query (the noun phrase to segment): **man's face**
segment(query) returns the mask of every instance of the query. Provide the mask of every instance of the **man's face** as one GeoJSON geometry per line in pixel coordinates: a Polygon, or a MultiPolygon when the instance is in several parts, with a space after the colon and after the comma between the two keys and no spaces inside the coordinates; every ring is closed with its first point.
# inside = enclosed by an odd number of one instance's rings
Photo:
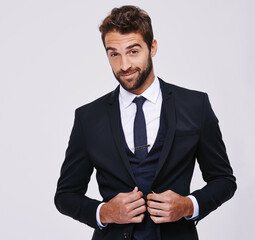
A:
{"type": "Polygon", "coordinates": [[[145,43],[141,34],[137,33],[133,33],[123,34],[114,31],[106,34],[105,39],[105,45],[108,58],[114,74],[116,78],[122,86],[126,90],[136,94],[140,94],[153,82],[154,78],[154,74],[152,70],[152,56],[154,56],[156,52],[156,42],[154,39],[151,50],[150,52],[146,43],[145,43]]]}

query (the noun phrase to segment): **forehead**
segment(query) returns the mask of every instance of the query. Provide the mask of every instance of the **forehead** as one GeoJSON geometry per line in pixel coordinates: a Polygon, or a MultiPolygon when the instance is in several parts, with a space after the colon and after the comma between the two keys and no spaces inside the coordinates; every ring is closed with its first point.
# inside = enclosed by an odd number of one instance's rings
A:
{"type": "Polygon", "coordinates": [[[146,44],[143,39],[142,35],[139,33],[132,33],[122,34],[118,32],[114,31],[106,34],[105,39],[105,47],[107,48],[112,47],[110,48],[120,49],[125,48],[129,46],[137,43],[143,47],[147,45],[146,44]]]}

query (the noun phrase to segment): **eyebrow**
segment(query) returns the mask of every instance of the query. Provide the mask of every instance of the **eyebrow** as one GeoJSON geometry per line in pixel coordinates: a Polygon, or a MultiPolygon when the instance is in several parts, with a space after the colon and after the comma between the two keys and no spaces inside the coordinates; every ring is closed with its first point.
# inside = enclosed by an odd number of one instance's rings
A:
{"type": "Polygon", "coordinates": [[[107,47],[106,50],[107,53],[109,50],[116,51],[118,49],[111,47],[107,47]]]}
{"type": "MultiPolygon", "coordinates": [[[[137,47],[142,48],[140,44],[136,43],[133,44],[128,46],[127,45],[126,49],[131,49],[135,47],[137,47]]],[[[117,51],[117,49],[112,47],[107,47],[106,50],[106,52],[110,51],[108,50],[117,51]]]]}
{"type": "Polygon", "coordinates": [[[136,43],[131,45],[125,48],[127,49],[131,49],[135,47],[137,47],[142,48],[140,44],[136,43]]]}

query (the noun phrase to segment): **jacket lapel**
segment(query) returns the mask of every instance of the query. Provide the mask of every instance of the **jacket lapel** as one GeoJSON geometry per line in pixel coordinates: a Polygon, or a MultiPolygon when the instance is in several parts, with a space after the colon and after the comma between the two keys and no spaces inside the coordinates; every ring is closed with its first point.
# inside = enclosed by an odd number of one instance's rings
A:
{"type": "MultiPolygon", "coordinates": [[[[174,101],[174,97],[172,92],[171,85],[166,83],[159,78],[163,98],[162,107],[167,119],[167,127],[168,129],[164,144],[161,152],[156,172],[153,183],[158,175],[166,160],[171,148],[173,141],[175,133],[176,123],[176,118],[174,101]]],[[[116,147],[120,154],[122,160],[133,182],[129,185],[132,187],[137,184],[126,153],[122,130],[120,115],[119,102],[118,95],[119,97],[119,86],[111,94],[109,100],[109,116],[111,125],[111,129],[115,143],[116,147]]]]}
{"type": "Polygon", "coordinates": [[[160,156],[159,160],[158,165],[154,179],[154,182],[157,177],[166,160],[171,148],[173,141],[175,133],[176,123],[176,116],[175,111],[174,98],[170,84],[167,84],[160,79],[160,85],[162,93],[163,100],[162,105],[162,107],[167,119],[167,126],[168,130],[167,133],[160,156]]]}
{"type": "Polygon", "coordinates": [[[133,182],[129,182],[131,187],[136,186],[137,186],[134,175],[132,170],[125,150],[125,146],[123,137],[121,121],[119,105],[119,98],[118,100],[119,94],[119,87],[117,87],[112,93],[109,99],[109,115],[111,126],[111,130],[115,143],[115,145],[119,152],[122,160],[129,173],[131,178],[132,178],[133,182]]]}

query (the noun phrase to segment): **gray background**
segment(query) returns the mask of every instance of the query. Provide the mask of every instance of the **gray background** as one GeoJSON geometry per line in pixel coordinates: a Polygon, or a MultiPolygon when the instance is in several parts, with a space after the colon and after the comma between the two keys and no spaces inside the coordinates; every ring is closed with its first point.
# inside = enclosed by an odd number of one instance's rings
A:
{"type": "MultiPolygon", "coordinates": [[[[152,18],[155,36],[158,41],[158,52],[154,60],[156,73],[166,81],[189,88],[200,90],[208,93],[213,107],[220,121],[221,128],[228,152],[238,183],[238,189],[233,199],[198,224],[200,238],[208,240],[223,239],[255,239],[254,230],[254,142],[255,103],[254,92],[254,44],[255,40],[254,25],[255,1],[241,0],[189,0],[125,1],[109,0],[105,1],[51,0],[36,1],[28,0],[0,0],[0,135],[1,160],[0,188],[1,192],[0,203],[0,239],[31,240],[59,239],[63,240],[90,239],[92,229],[57,212],[52,202],[60,169],[71,130],[75,108],[91,101],[115,88],[117,83],[112,74],[101,42],[98,26],[102,20],[113,7],[129,3],[145,9],[152,18]]],[[[101,199],[93,176],[88,192],[89,196],[101,199]]],[[[191,189],[203,186],[200,172],[196,169],[191,189]]]]}

